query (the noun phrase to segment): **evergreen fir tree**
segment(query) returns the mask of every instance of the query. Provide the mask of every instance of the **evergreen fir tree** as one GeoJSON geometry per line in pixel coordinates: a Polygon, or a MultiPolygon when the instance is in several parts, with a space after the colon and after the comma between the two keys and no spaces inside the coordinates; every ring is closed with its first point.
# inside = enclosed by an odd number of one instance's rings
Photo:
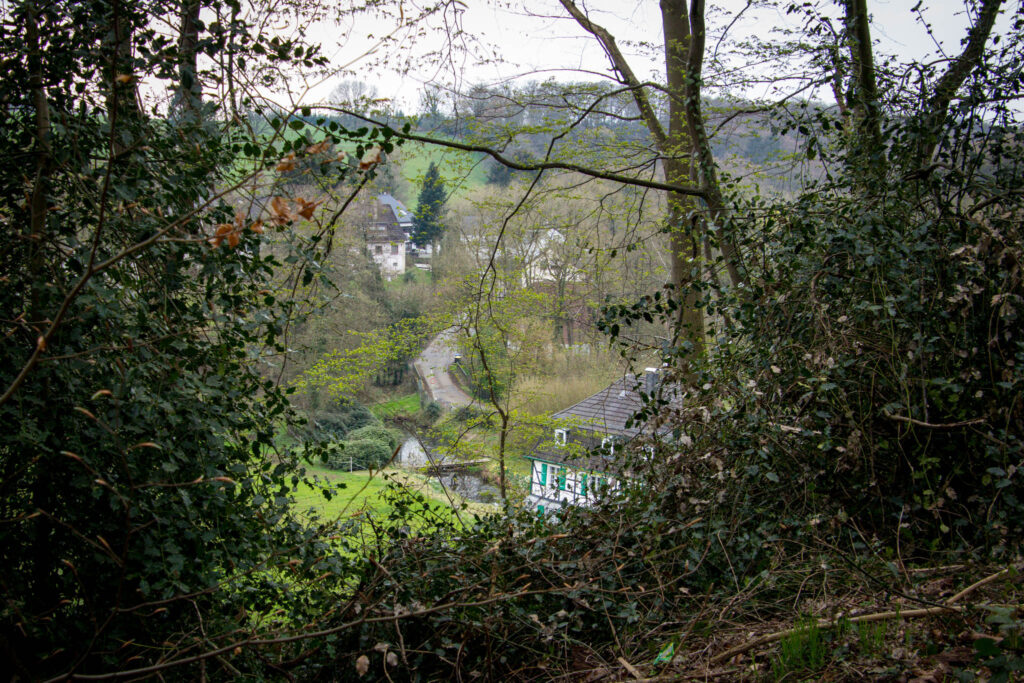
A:
{"type": "Polygon", "coordinates": [[[420,247],[438,242],[444,230],[442,219],[447,194],[436,164],[431,162],[425,175],[413,221],[413,231],[412,238],[415,244],[420,247]]]}

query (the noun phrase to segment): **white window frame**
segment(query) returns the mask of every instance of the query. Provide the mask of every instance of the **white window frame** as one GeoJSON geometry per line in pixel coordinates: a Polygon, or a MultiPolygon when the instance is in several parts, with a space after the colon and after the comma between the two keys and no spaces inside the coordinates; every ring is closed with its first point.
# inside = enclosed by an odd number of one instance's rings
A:
{"type": "Polygon", "coordinates": [[[563,445],[567,445],[568,431],[570,430],[563,428],[557,428],[554,430],[555,442],[558,444],[563,445]]]}
{"type": "Polygon", "coordinates": [[[602,438],[601,447],[602,449],[607,447],[610,455],[614,455],[616,444],[614,436],[606,436],[602,438]]]}

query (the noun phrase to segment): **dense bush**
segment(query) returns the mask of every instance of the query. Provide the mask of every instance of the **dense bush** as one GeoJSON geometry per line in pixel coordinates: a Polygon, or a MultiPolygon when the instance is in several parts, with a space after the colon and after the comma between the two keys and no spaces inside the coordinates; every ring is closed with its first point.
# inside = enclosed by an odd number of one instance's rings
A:
{"type": "Polygon", "coordinates": [[[354,400],[339,401],[331,410],[319,413],[313,421],[313,426],[318,436],[331,439],[343,439],[352,431],[368,425],[377,425],[381,423],[364,404],[354,400]]]}
{"type": "Polygon", "coordinates": [[[378,469],[388,463],[403,441],[403,436],[400,431],[386,427],[363,405],[354,401],[341,404],[343,412],[322,414],[315,419],[316,437],[327,443],[326,463],[331,469],[352,470],[378,469]]]}
{"type": "Polygon", "coordinates": [[[429,424],[432,424],[440,418],[443,412],[441,405],[435,401],[430,401],[422,411],[424,416],[429,424]]]}
{"type": "Polygon", "coordinates": [[[347,470],[379,469],[390,462],[394,451],[385,440],[368,438],[364,439],[343,441],[336,450],[331,451],[328,461],[328,466],[334,469],[347,470]]]}
{"type": "Polygon", "coordinates": [[[403,433],[395,429],[388,428],[378,424],[379,425],[368,425],[353,431],[348,434],[348,439],[353,441],[364,440],[372,440],[379,441],[385,444],[389,449],[393,451],[399,447],[403,440],[403,433]]]}

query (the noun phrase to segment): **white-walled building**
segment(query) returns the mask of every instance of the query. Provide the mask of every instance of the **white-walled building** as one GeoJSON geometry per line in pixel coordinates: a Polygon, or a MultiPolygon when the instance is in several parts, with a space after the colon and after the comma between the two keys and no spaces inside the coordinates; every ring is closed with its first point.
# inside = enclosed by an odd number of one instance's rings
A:
{"type": "MultiPolygon", "coordinates": [[[[530,492],[525,503],[543,513],[560,509],[567,505],[590,505],[604,492],[617,489],[629,474],[624,465],[623,448],[638,448],[637,442],[644,434],[641,428],[632,424],[632,417],[645,406],[642,393],[650,395],[659,390],[659,369],[648,368],[642,377],[627,375],[603,390],[552,416],[557,422],[571,426],[554,429],[553,445],[526,456],[531,462],[530,492]]],[[[678,403],[680,399],[673,388],[671,403],[678,403]]]]}
{"type": "Polygon", "coordinates": [[[389,195],[379,195],[360,207],[356,214],[365,238],[369,254],[380,269],[383,277],[389,280],[404,273],[406,269],[406,249],[407,235],[402,225],[411,225],[411,215],[400,202],[389,195]]]}

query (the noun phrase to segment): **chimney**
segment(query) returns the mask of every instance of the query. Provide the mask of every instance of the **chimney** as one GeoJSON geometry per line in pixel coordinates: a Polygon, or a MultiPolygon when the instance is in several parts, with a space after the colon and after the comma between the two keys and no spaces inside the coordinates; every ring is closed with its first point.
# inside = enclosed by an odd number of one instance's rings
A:
{"type": "Polygon", "coordinates": [[[649,395],[654,394],[658,387],[660,380],[660,369],[649,367],[645,369],[643,385],[643,392],[649,395]]]}

